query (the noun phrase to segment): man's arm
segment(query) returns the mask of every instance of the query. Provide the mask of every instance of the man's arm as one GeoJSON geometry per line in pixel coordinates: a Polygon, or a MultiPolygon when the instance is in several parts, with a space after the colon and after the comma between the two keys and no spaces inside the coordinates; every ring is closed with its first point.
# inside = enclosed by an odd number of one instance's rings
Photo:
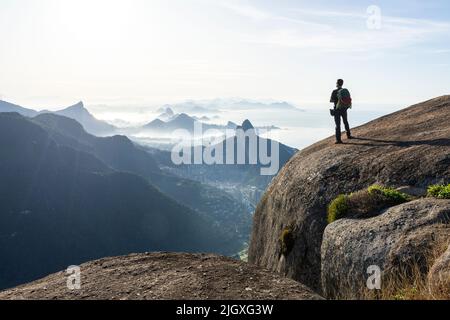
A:
{"type": "Polygon", "coordinates": [[[338,99],[337,90],[334,90],[331,95],[330,102],[330,103],[334,103],[335,105],[335,107],[338,101],[338,99]]]}

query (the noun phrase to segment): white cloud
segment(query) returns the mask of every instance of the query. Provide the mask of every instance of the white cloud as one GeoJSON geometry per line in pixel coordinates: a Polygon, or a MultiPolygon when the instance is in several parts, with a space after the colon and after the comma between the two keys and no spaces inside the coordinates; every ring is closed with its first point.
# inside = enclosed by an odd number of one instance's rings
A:
{"type": "Polygon", "coordinates": [[[448,35],[450,28],[450,23],[430,20],[388,16],[381,15],[381,27],[378,31],[369,29],[366,22],[369,16],[366,12],[292,9],[282,14],[274,14],[257,7],[235,2],[222,2],[222,5],[230,9],[237,14],[256,20],[264,24],[258,32],[253,32],[243,36],[244,41],[256,44],[286,47],[329,52],[370,52],[401,48],[412,45],[420,44],[438,36],[448,35]]]}
{"type": "Polygon", "coordinates": [[[241,16],[255,20],[264,20],[273,17],[270,13],[247,4],[241,3],[234,1],[221,1],[219,4],[223,7],[228,9],[241,16]]]}
{"type": "Polygon", "coordinates": [[[348,12],[337,11],[319,10],[314,10],[300,9],[294,8],[296,9],[291,9],[291,11],[302,15],[312,16],[325,17],[343,17],[360,18],[364,18],[364,19],[368,16],[364,13],[348,12]]]}

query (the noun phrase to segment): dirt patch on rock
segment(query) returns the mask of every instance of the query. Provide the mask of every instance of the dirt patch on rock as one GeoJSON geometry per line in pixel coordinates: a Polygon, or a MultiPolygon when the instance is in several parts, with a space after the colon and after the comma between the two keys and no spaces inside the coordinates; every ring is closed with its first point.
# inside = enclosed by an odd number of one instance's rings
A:
{"type": "Polygon", "coordinates": [[[187,299],[191,300],[208,299],[242,300],[265,299],[269,300],[288,299],[320,299],[322,298],[305,286],[292,280],[243,262],[229,258],[207,254],[157,253],[137,254],[122,257],[106,258],[81,265],[81,290],[68,290],[67,285],[68,274],[60,272],[26,285],[0,292],[0,299],[33,299],[43,300],[56,299],[60,300],[85,299],[144,300],[187,299]]]}

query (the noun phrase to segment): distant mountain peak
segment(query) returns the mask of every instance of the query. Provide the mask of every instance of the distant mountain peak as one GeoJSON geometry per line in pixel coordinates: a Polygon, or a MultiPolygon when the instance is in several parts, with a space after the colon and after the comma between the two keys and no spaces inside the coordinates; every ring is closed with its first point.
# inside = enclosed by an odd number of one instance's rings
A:
{"type": "Polygon", "coordinates": [[[174,119],[170,122],[177,123],[183,123],[187,124],[190,123],[194,123],[196,120],[187,114],[186,113],[182,113],[174,117],[174,119]]]}
{"type": "Polygon", "coordinates": [[[35,117],[39,115],[46,114],[53,114],[63,116],[75,120],[82,125],[84,129],[90,133],[96,135],[100,135],[111,134],[115,132],[116,128],[112,125],[100,120],[97,120],[85,107],[83,102],[81,101],[73,105],[61,110],[55,111],[43,110],[39,112],[16,105],[2,101],[0,101],[0,112],[17,112],[25,116],[30,118],[35,117]]]}
{"type": "Polygon", "coordinates": [[[185,113],[183,113],[179,114],[176,118],[177,119],[193,119],[192,117],[185,113]]]}
{"type": "Polygon", "coordinates": [[[53,113],[60,114],[73,118],[77,120],[77,122],[81,120],[76,118],[79,117],[93,117],[93,115],[85,108],[84,103],[81,101],[77,103],[64,109],[55,112],[53,113]]]}
{"type": "Polygon", "coordinates": [[[148,124],[150,125],[155,124],[161,125],[159,124],[164,124],[165,122],[160,119],[156,119],[152,121],[148,124]]]}
{"type": "Polygon", "coordinates": [[[236,127],[236,130],[244,130],[242,131],[246,132],[250,130],[254,131],[255,129],[253,125],[250,121],[250,120],[247,119],[242,123],[243,124],[236,127]]]}
{"type": "Polygon", "coordinates": [[[142,128],[146,129],[160,129],[167,123],[162,120],[158,118],[154,120],[147,124],[142,128]]]}
{"type": "Polygon", "coordinates": [[[74,119],[83,125],[84,129],[90,133],[95,135],[99,135],[110,134],[114,132],[116,128],[112,125],[105,122],[97,119],[85,108],[84,103],[81,101],[76,104],[62,110],[56,111],[52,113],[74,119]]]}
{"type": "Polygon", "coordinates": [[[246,119],[242,124],[242,126],[241,126],[244,131],[250,130],[254,130],[255,129],[251,122],[249,121],[251,120],[246,119]]]}
{"type": "Polygon", "coordinates": [[[167,121],[172,120],[175,115],[174,111],[169,107],[167,107],[164,109],[163,107],[161,111],[160,109],[161,114],[157,117],[160,119],[164,121],[167,121]]]}
{"type": "Polygon", "coordinates": [[[66,109],[66,110],[79,111],[83,111],[88,112],[88,110],[84,107],[84,103],[81,101],[67,108],[66,109]]]}

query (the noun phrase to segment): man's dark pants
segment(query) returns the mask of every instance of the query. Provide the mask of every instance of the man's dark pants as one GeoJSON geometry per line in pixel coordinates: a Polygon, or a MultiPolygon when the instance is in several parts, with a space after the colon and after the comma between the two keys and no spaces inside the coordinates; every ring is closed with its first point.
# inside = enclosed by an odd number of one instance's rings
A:
{"type": "Polygon", "coordinates": [[[351,133],[349,123],[348,124],[347,108],[342,108],[344,109],[336,109],[335,112],[336,133],[336,139],[337,141],[341,141],[341,116],[344,123],[345,129],[347,133],[347,137],[351,137],[351,133]]]}

